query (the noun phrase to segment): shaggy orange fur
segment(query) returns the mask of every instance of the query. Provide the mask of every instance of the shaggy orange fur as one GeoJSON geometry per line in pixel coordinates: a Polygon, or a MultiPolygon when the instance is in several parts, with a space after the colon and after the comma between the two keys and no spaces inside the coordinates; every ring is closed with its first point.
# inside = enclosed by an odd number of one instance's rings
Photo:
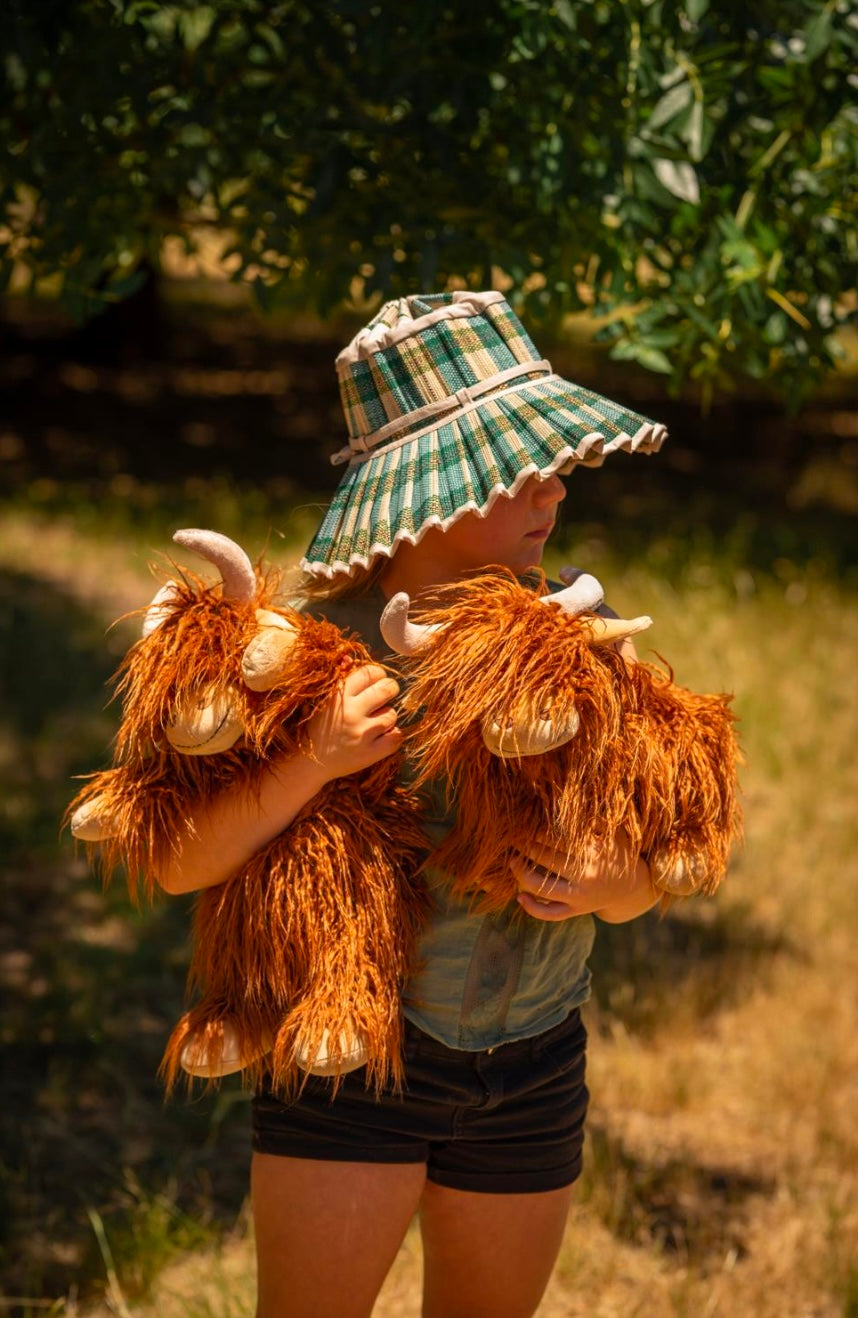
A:
{"type": "Polygon", "coordinates": [[[656,876],[685,865],[697,891],[713,892],[723,878],[731,845],[740,833],[740,813],[736,798],[737,741],[728,696],[693,694],[647,663],[628,664],[613,648],[594,646],[578,619],[538,600],[547,590],[541,576],[534,591],[501,571],[433,592],[432,608],[421,612],[420,621],[443,626],[426,649],[404,661],[409,683],[403,709],[414,718],[408,749],[418,765],[417,786],[441,777],[448,781],[457,816],[456,826],[432,856],[432,863],[450,873],[457,891],[476,894],[481,909],[500,908],[516,898],[516,881],[507,864],[511,848],[526,853],[534,842],[547,841],[562,849],[572,864],[605,835],[624,825],[656,876]],[[576,735],[564,745],[540,755],[505,760],[490,753],[481,738],[480,723],[487,716],[503,726],[527,726],[546,715],[562,725],[574,707],[581,721],[576,735]]]}
{"type": "MultiPolygon", "coordinates": [[[[265,1074],[275,1091],[288,1092],[301,1082],[296,1055],[314,1056],[327,1037],[336,1063],[341,1033],[362,1034],[368,1050],[367,1084],[401,1081],[399,987],[413,961],[417,937],[428,907],[424,889],[413,877],[426,850],[415,793],[398,785],[398,762],[391,760],[328,785],[271,844],[225,885],[202,891],[197,898],[189,987],[199,998],[169,1039],[162,1066],[168,1089],[179,1075],[181,1049],[191,1034],[215,1041],[226,1017],[237,1027],[249,1082],[265,1074]]],[[[134,894],[138,884],[151,896],[159,861],[188,825],[198,804],[220,791],[252,782],[274,756],[308,750],[306,720],[354,666],[370,661],[365,648],[329,623],[275,605],[276,577],[259,573],[257,598],[244,605],[224,598],[221,589],[185,574],[162,624],[130,649],[118,675],[124,710],[113,767],[93,777],[73,802],[69,813],[87,801],[97,803],[100,816],[111,820],[113,836],[99,844],[106,877],[122,862],[134,894]],[[234,748],[215,755],[184,755],[172,749],[162,733],[194,693],[231,685],[245,732],[234,748]],[[241,653],[258,628],[255,608],[277,611],[298,630],[288,667],[275,688],[262,694],[249,691],[241,681],[241,653]]]]}

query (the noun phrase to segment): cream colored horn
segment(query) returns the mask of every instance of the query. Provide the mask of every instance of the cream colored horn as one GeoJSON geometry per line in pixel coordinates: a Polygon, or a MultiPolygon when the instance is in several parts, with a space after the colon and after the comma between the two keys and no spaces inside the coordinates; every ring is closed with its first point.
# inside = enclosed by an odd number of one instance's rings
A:
{"type": "Polygon", "coordinates": [[[391,650],[399,654],[408,656],[416,654],[430,644],[433,638],[443,629],[441,624],[428,625],[414,623],[407,618],[411,600],[406,592],[399,592],[390,599],[381,616],[380,629],[383,637],[391,650]]]}
{"type": "Polygon", "coordinates": [[[173,537],[174,542],[198,554],[216,566],[221,573],[224,597],[242,603],[252,601],[257,589],[255,573],[249,558],[241,547],[223,534],[210,530],[189,528],[177,531],[173,537]]]}
{"type": "Polygon", "coordinates": [[[564,612],[574,615],[587,611],[594,611],[604,602],[604,591],[599,581],[591,575],[574,568],[567,567],[560,570],[561,579],[569,583],[565,589],[540,597],[542,602],[559,606],[564,612]]]}
{"type": "Polygon", "coordinates": [[[604,618],[596,616],[578,620],[579,626],[587,632],[590,643],[595,646],[607,645],[637,634],[649,628],[653,621],[651,617],[644,615],[630,620],[618,618],[604,618]]]}

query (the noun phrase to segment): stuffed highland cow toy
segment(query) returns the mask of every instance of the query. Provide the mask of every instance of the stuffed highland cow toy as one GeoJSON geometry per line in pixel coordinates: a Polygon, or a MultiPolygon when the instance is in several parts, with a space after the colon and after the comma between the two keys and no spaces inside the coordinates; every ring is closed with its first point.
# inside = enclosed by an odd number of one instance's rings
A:
{"type": "Polygon", "coordinates": [[[595,613],[604,598],[598,581],[571,569],[561,574],[571,585],[552,594],[529,588],[502,570],[434,591],[432,608],[421,611],[421,624],[410,621],[408,595],[394,596],[382,616],[382,631],[389,646],[407,657],[404,669],[408,682],[404,711],[415,716],[409,748],[418,765],[417,785],[444,776],[453,786],[457,824],[432,857],[433,863],[450,874],[459,893],[479,893],[482,909],[500,907],[516,898],[516,880],[507,863],[511,848],[527,855],[530,845],[548,841],[573,861],[622,825],[649,864],[653,883],[666,897],[714,892],[724,876],[731,844],[741,831],[736,795],[737,743],[728,696],[694,694],[651,665],[624,659],[614,644],[650,626],[650,618],[606,619],[595,613]]]}
{"type": "MultiPolygon", "coordinates": [[[[162,1068],[169,1089],[181,1069],[210,1077],[241,1069],[252,1082],[264,1075],[275,1091],[293,1091],[305,1071],[336,1076],[364,1064],[368,1086],[401,1079],[400,985],[409,969],[428,902],[414,877],[425,849],[416,796],[398,784],[398,756],[328,784],[279,835],[228,882],[200,892],[196,901],[189,986],[199,997],[169,1039],[162,1068]]],[[[177,533],[174,540],[217,565],[223,580],[212,585],[187,572],[161,588],[146,613],[142,638],[132,647],[118,672],[123,711],[113,767],[95,775],[69,807],[73,835],[99,847],[106,876],[123,863],[134,894],[139,883],[151,895],[159,862],[173,848],[194,808],[225,788],[250,787],[272,758],[308,752],[306,723],[352,668],[370,661],[366,649],[332,625],[276,604],[277,574],[254,569],[242,549],[219,533],[191,530],[177,533]]]]}

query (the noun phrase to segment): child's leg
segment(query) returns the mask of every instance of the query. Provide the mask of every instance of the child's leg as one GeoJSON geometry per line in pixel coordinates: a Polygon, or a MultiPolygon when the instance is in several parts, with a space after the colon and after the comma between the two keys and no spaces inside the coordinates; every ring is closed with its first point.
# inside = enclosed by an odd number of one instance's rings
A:
{"type": "Polygon", "coordinates": [[[424,1163],[391,1164],[312,1160],[257,1153],[253,1156],[251,1184],[258,1267],[258,1318],[317,1318],[321,1315],[334,1315],[338,1318],[369,1318],[376,1298],[416,1210],[425,1181],[424,1163]]]}
{"type": "Polygon", "coordinates": [[[535,1313],[551,1275],[562,1240],[573,1186],[531,1194],[490,1194],[459,1191],[427,1181],[420,1210],[424,1251],[424,1318],[472,1318],[476,1315],[490,1315],[494,1318],[528,1318],[535,1313]]]}

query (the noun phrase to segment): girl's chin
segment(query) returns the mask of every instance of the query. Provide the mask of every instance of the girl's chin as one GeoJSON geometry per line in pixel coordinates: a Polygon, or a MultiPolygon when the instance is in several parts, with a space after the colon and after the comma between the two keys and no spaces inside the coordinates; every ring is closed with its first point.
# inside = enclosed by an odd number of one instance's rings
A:
{"type": "Polygon", "coordinates": [[[543,540],[527,545],[527,546],[515,555],[511,557],[508,565],[513,571],[521,572],[541,565],[545,545],[543,540]]]}

